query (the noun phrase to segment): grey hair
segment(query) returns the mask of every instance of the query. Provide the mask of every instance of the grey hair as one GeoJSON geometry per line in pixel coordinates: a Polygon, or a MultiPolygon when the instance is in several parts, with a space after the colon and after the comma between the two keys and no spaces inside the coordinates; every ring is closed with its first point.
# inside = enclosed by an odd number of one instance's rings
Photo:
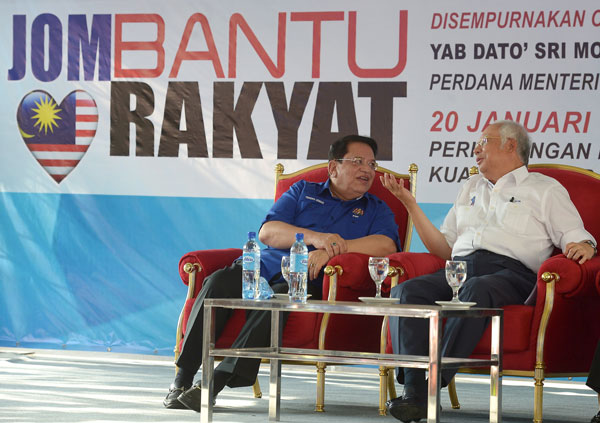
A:
{"type": "Polygon", "coordinates": [[[493,125],[498,125],[498,129],[501,137],[501,145],[504,145],[508,139],[515,139],[517,143],[517,152],[523,164],[527,167],[531,149],[531,142],[527,130],[520,124],[516,122],[508,120],[493,122],[493,125]]]}

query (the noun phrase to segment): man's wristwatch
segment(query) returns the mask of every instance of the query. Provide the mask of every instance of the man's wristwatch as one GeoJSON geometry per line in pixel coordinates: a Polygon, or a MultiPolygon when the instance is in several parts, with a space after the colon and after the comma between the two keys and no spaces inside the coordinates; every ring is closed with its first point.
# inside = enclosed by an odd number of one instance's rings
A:
{"type": "Polygon", "coordinates": [[[594,243],[593,241],[589,240],[584,240],[583,243],[587,243],[589,245],[594,249],[594,253],[593,256],[596,256],[597,254],[597,247],[594,243]]]}

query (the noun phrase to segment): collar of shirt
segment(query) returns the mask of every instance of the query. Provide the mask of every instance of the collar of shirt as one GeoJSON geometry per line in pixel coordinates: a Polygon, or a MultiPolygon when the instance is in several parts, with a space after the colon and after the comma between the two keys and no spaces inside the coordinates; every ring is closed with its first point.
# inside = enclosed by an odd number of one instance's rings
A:
{"type": "Polygon", "coordinates": [[[522,182],[526,180],[529,175],[529,173],[526,166],[524,165],[504,175],[494,184],[486,178],[482,178],[487,182],[489,187],[493,189],[495,187],[501,187],[510,181],[516,186],[520,185],[522,182]]]}
{"type": "Polygon", "coordinates": [[[320,194],[327,190],[328,191],[331,193],[330,186],[330,179],[327,179],[324,183],[319,186],[317,193],[320,194]]]}
{"type": "Polygon", "coordinates": [[[350,200],[342,200],[336,197],[331,190],[330,185],[331,181],[329,178],[322,186],[321,190],[320,190],[319,194],[322,194],[325,189],[327,189],[332,198],[341,201],[354,201],[359,200],[364,197],[364,194],[358,197],[354,198],[350,200]]]}

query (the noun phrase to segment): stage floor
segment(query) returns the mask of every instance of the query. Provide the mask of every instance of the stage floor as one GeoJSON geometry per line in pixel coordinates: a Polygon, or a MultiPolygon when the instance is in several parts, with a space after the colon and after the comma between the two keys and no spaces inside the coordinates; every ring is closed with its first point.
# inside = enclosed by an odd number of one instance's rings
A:
{"type": "MultiPolygon", "coordinates": [[[[0,422],[54,423],[73,422],[199,422],[200,414],[187,410],[168,410],[163,407],[162,401],[174,376],[174,365],[170,357],[108,353],[50,350],[36,350],[2,347],[0,351],[0,422]]],[[[312,366],[284,366],[282,371],[281,422],[318,422],[331,423],[396,422],[392,416],[378,416],[378,369],[352,366],[329,367],[326,376],[325,413],[314,413],[316,374],[312,366]]],[[[544,389],[544,423],[588,422],[598,409],[597,394],[585,386],[584,381],[547,380],[544,389]]],[[[224,389],[218,396],[213,417],[214,422],[264,422],[268,420],[268,365],[262,365],[259,377],[264,398],[254,399],[251,388],[224,389]]],[[[446,390],[442,390],[442,422],[464,423],[488,421],[489,391],[489,380],[487,376],[458,375],[457,386],[461,409],[452,411],[446,390]]],[[[533,415],[533,381],[528,378],[503,377],[503,408],[502,419],[504,423],[531,422],[533,415]]],[[[401,395],[401,387],[396,388],[401,395]]]]}

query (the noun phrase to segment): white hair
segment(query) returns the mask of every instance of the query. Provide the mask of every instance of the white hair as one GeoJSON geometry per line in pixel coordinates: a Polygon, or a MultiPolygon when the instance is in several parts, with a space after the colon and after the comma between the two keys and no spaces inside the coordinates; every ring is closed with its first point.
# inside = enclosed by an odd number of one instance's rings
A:
{"type": "Polygon", "coordinates": [[[517,152],[523,164],[527,167],[531,149],[531,142],[527,130],[520,124],[516,122],[508,120],[503,120],[494,122],[493,125],[498,125],[499,133],[501,137],[501,145],[504,145],[508,139],[515,139],[517,143],[517,152]]]}

